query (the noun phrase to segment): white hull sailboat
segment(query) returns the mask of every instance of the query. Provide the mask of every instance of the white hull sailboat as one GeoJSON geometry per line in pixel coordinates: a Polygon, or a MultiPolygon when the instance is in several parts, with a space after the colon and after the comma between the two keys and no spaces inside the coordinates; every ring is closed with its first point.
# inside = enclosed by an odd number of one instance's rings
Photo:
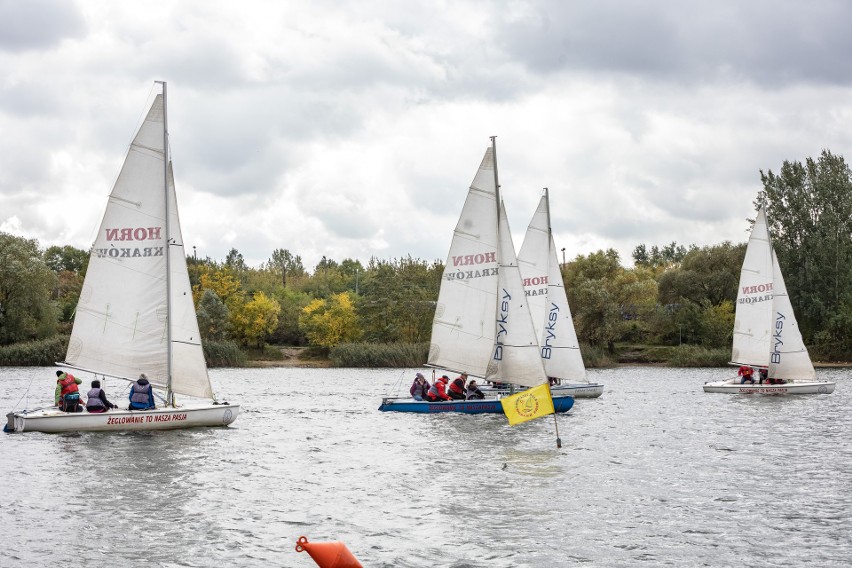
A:
{"type": "Polygon", "coordinates": [[[588,381],[562,277],[550,221],[549,193],[546,187],[528,228],[518,258],[526,296],[539,340],[540,354],[547,374],[552,383],[551,392],[570,394],[576,398],[595,398],[601,396],[604,388],[602,384],[594,384],[588,381]]]}
{"type": "MultiPolygon", "coordinates": [[[[510,384],[519,389],[546,384],[548,380],[539,352],[538,339],[527,302],[506,213],[499,189],[496,160],[496,142],[492,137],[492,146],[488,148],[470,188],[459,220],[455,230],[442,280],[433,323],[428,366],[489,381],[510,384]]],[[[504,413],[498,400],[500,393],[485,399],[432,402],[422,402],[406,398],[384,397],[379,410],[426,413],[447,412],[480,413],[504,413]]],[[[552,396],[555,412],[566,412],[573,404],[573,397],[564,394],[552,396]]]]}
{"type": "MultiPolygon", "coordinates": [[[[239,414],[239,405],[215,401],[204,358],[188,274],[184,244],[180,227],[168,140],[166,83],[158,82],[162,87],[134,138],[112,191],[94,244],[75,316],[73,328],[65,360],[59,365],[105,378],[110,377],[132,381],[144,372],[153,387],[165,393],[162,406],[144,411],[112,409],[104,413],[66,413],[55,407],[15,411],[7,415],[6,431],[31,431],[50,432],[154,430],[229,425],[239,414]],[[175,394],[191,397],[188,401],[176,401],[175,394]]],[[[85,380],[79,387],[82,395],[87,391],[85,380]]]]}
{"type": "Polygon", "coordinates": [[[776,255],[772,246],[764,208],[761,206],[751,232],[741,272],[737,300],[731,364],[767,370],[767,380],[758,379],[759,373],[755,373],[754,383],[742,383],[739,377],[703,384],[704,392],[738,394],[829,394],[835,391],[835,383],[817,380],[815,371],[799,330],[776,255]]]}

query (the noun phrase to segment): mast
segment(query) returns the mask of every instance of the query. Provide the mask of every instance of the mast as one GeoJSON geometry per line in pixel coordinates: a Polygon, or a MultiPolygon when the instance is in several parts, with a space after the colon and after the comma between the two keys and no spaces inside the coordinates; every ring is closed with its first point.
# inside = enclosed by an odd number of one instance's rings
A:
{"type": "Polygon", "coordinates": [[[172,325],[171,302],[171,270],[170,249],[172,240],[170,230],[169,189],[168,184],[169,150],[167,113],[167,83],[163,81],[156,81],[162,85],[163,105],[163,131],[164,153],[164,187],[165,209],[166,244],[166,295],[167,353],[166,402],[167,406],[174,406],[174,397],[171,386],[172,382],[172,325]]]}
{"type": "Polygon", "coordinates": [[[492,142],[492,156],[494,176],[495,190],[496,199],[497,215],[498,221],[500,216],[500,205],[501,201],[500,192],[500,188],[498,178],[497,162],[496,153],[496,136],[491,136],[490,138],[492,142]]]}

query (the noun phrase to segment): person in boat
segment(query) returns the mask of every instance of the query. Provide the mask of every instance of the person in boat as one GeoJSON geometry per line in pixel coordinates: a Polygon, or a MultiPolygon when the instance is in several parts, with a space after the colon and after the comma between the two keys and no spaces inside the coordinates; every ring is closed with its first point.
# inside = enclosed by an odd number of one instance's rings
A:
{"type": "Polygon", "coordinates": [[[759,384],[763,384],[768,381],[768,369],[764,368],[760,368],[758,371],[759,377],[759,384]]]}
{"type": "Polygon", "coordinates": [[[80,404],[80,393],[77,385],[82,384],[82,380],[60,370],[56,370],[57,382],[55,392],[55,405],[65,412],[81,412],[82,408],[80,404]]]}
{"type": "Polygon", "coordinates": [[[468,376],[467,373],[462,373],[459,377],[455,378],[449,385],[447,394],[451,399],[458,400],[466,400],[466,390],[465,385],[468,376]]]}
{"type": "Polygon", "coordinates": [[[753,375],[753,367],[746,365],[742,365],[738,371],[738,376],[741,376],[740,384],[750,383],[753,384],[755,383],[753,375]]]}
{"type": "Polygon", "coordinates": [[[419,401],[427,400],[426,399],[428,392],[431,386],[422,373],[418,372],[410,389],[410,393],[413,399],[419,401]]]}
{"type": "Polygon", "coordinates": [[[105,412],[109,409],[113,409],[117,406],[108,400],[99,380],[92,380],[91,387],[87,394],[86,411],[90,413],[101,413],[105,412]]]}
{"type": "Polygon", "coordinates": [[[452,399],[446,394],[446,386],[449,382],[449,377],[443,375],[442,377],[438,378],[428,391],[427,394],[427,400],[430,402],[438,402],[450,400],[452,399]]]}
{"type": "Polygon", "coordinates": [[[479,388],[475,380],[476,379],[471,379],[467,386],[467,400],[476,399],[484,399],[485,395],[479,388]]]}
{"type": "Polygon", "coordinates": [[[779,378],[768,378],[767,381],[768,384],[777,385],[782,384],[786,384],[787,381],[783,379],[779,378]]]}
{"type": "Polygon", "coordinates": [[[142,373],[137,381],[132,384],[129,395],[130,403],[128,410],[145,410],[155,408],[155,404],[152,387],[149,382],[145,373],[142,373]]]}

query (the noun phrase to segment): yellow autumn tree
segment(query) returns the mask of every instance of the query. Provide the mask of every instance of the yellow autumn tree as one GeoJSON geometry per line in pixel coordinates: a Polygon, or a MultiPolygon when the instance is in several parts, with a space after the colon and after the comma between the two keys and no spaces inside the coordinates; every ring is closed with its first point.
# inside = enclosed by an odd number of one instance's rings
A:
{"type": "Polygon", "coordinates": [[[252,299],[245,303],[233,307],[231,313],[231,327],[233,334],[245,344],[255,346],[259,348],[263,347],[266,337],[278,327],[278,319],[281,309],[280,304],[275,300],[267,296],[262,292],[257,292],[252,299]]]}
{"type": "Polygon", "coordinates": [[[212,290],[226,306],[230,309],[236,304],[242,304],[243,291],[239,280],[228,270],[217,269],[205,266],[199,277],[199,284],[193,287],[193,298],[197,305],[205,290],[212,290]]]}
{"type": "Polygon", "coordinates": [[[327,348],[333,347],[340,343],[358,340],[360,333],[356,312],[350,295],[347,291],[339,294],[333,294],[328,300],[316,299],[303,308],[299,318],[299,323],[311,345],[327,348]]]}

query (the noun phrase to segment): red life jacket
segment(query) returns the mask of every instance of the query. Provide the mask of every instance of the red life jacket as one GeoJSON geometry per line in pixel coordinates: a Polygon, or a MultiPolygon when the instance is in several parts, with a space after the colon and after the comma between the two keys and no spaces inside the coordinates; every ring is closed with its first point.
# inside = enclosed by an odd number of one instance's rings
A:
{"type": "Polygon", "coordinates": [[[65,379],[58,379],[57,382],[59,382],[62,388],[61,393],[62,398],[67,394],[79,392],[75,378],[70,374],[66,374],[65,379]]]}
{"type": "Polygon", "coordinates": [[[460,376],[452,381],[449,386],[449,390],[450,390],[458,394],[464,394],[464,381],[460,376]]]}

